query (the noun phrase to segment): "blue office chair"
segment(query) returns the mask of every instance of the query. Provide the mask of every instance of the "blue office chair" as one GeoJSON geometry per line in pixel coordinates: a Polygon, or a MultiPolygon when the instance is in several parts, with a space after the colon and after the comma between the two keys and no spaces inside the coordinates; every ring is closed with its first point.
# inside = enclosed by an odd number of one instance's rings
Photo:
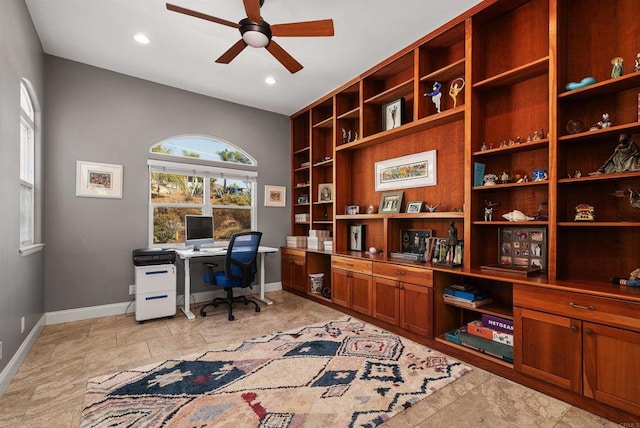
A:
{"type": "Polygon", "coordinates": [[[213,271],[219,265],[206,263],[207,271],[204,275],[204,281],[212,285],[225,289],[227,294],[226,298],[217,297],[209,304],[202,307],[200,311],[201,316],[205,317],[206,313],[205,308],[212,306],[216,307],[222,303],[226,303],[228,307],[228,317],[229,321],[235,320],[232,311],[232,306],[234,302],[243,302],[246,306],[250,303],[255,304],[255,312],[260,312],[260,308],[254,300],[247,299],[244,295],[234,297],[233,292],[233,288],[243,288],[250,287],[255,278],[257,270],[257,257],[259,245],[262,236],[261,232],[252,231],[233,234],[230,240],[225,258],[223,271],[213,271]]]}

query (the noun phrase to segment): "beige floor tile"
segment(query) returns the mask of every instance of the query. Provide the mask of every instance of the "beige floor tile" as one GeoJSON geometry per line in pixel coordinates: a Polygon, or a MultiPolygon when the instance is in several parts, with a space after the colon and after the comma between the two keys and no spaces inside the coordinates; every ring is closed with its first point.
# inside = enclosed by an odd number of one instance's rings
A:
{"type": "MultiPolygon", "coordinates": [[[[597,428],[602,427],[609,428],[620,427],[620,425],[594,415],[576,407],[572,407],[564,414],[559,423],[553,428],[597,428]]],[[[629,421],[628,427],[640,427],[640,422],[636,421],[629,421]]]]}
{"type": "Polygon", "coordinates": [[[185,333],[177,335],[172,335],[169,337],[160,337],[147,340],[148,347],[152,357],[171,351],[180,351],[186,348],[193,348],[197,346],[205,345],[207,343],[200,333],[196,331],[188,333],[185,333]]]}

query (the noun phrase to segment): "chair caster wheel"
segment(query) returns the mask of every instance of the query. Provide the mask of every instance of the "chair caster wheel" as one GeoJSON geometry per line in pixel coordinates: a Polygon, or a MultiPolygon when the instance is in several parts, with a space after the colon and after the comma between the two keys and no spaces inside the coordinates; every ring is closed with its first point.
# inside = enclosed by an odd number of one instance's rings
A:
{"type": "Polygon", "coordinates": [[[255,312],[260,312],[261,310],[261,308],[260,307],[256,307],[255,312]]]}
{"type": "Polygon", "coordinates": [[[200,311],[200,315],[203,317],[206,317],[207,315],[205,311],[200,311]]]}
{"type": "Polygon", "coordinates": [[[229,321],[233,321],[235,319],[233,315],[229,315],[228,319],[229,321]]]}
{"type": "Polygon", "coordinates": [[[246,306],[250,303],[247,301],[245,301],[244,304],[246,306]]]}

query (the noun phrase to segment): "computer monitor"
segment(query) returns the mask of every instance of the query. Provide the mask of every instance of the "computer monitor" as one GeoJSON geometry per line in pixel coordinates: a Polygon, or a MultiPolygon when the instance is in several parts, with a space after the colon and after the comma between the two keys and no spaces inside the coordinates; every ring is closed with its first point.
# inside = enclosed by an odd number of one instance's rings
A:
{"type": "Polygon", "coordinates": [[[200,251],[201,246],[205,244],[214,244],[214,239],[213,234],[214,228],[213,217],[211,216],[185,215],[185,242],[186,246],[193,246],[194,251],[200,251]]]}

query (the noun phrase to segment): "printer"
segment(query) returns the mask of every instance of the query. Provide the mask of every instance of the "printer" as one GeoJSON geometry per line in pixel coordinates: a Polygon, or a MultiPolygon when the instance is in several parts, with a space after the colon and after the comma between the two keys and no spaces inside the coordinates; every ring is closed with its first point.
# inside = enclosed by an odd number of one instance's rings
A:
{"type": "Polygon", "coordinates": [[[157,318],[174,316],[176,312],[176,280],[175,251],[170,249],[163,249],[152,248],[133,250],[132,257],[135,268],[135,319],[140,323],[146,320],[157,318]]]}
{"type": "Polygon", "coordinates": [[[142,249],[137,249],[133,250],[132,255],[133,262],[135,266],[144,266],[166,264],[174,264],[176,255],[174,249],[148,248],[144,248],[142,249]]]}

